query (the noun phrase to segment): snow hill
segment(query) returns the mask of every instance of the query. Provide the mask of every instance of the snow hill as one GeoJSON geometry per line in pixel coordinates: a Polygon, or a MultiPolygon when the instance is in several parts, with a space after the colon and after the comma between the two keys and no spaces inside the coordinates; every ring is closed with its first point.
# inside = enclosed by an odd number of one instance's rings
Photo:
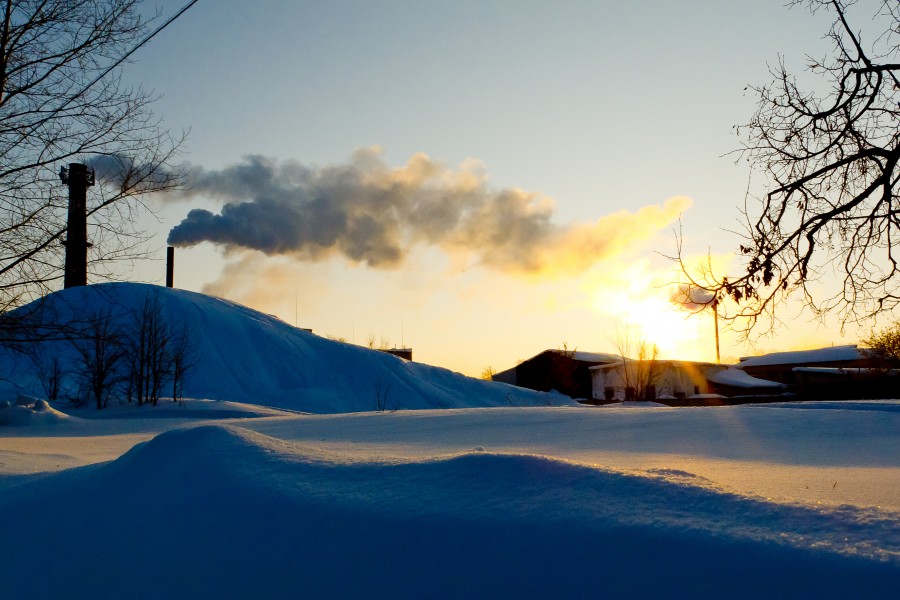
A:
{"type": "MultiPolygon", "coordinates": [[[[386,396],[386,410],[507,406],[535,406],[571,403],[568,397],[536,392],[471,378],[445,369],[407,361],[382,352],[323,338],[290,325],[274,317],[222,299],[178,289],[135,283],[109,283],[67,289],[42,298],[44,312],[59,323],[86,318],[108,308],[116,322],[125,325],[142,306],[148,294],[157,294],[166,317],[174,324],[190,323],[197,346],[197,363],[185,378],[184,393],[186,397],[244,402],[315,413],[374,411],[379,393],[386,396]]],[[[0,353],[0,369],[11,375],[0,387],[0,399],[13,400],[20,394],[44,397],[33,361],[21,355],[7,351],[0,353]]],[[[64,368],[74,366],[78,355],[68,342],[45,342],[45,355],[59,354],[64,368]]],[[[74,377],[69,372],[65,378],[63,396],[74,393],[74,377]]]]}

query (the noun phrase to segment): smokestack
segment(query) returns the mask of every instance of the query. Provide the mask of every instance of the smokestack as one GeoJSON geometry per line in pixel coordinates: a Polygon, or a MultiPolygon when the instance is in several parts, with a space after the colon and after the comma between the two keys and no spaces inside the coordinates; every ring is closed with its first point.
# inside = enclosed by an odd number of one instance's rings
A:
{"type": "Polygon", "coordinates": [[[167,249],[166,277],[166,287],[170,288],[174,288],[174,254],[175,248],[172,246],[168,246],[167,249]]]}
{"type": "Polygon", "coordinates": [[[87,187],[94,185],[94,172],[85,165],[78,163],[73,163],[60,169],[60,178],[63,184],[68,184],[69,192],[69,200],[67,230],[67,239],[63,242],[66,247],[64,274],[64,288],[87,285],[87,249],[90,245],[87,241],[86,214],[86,191],[87,187]]]}

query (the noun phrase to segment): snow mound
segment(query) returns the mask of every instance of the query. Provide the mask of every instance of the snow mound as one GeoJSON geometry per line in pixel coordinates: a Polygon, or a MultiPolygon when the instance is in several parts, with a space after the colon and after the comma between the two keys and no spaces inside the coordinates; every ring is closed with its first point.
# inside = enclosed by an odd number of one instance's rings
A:
{"type": "MultiPolygon", "coordinates": [[[[445,369],[407,361],[385,353],[323,338],[289,325],[276,318],[221,299],[182,290],[136,283],[112,283],[72,288],[52,294],[27,309],[39,306],[49,320],[61,322],[87,318],[98,310],[109,310],[118,324],[127,324],[149,294],[157,294],[168,322],[190,324],[196,344],[196,365],[185,377],[184,392],[185,397],[243,402],[317,413],[373,411],[380,402],[385,410],[493,406],[531,406],[571,402],[570,399],[466,377],[445,369]]],[[[16,374],[13,383],[24,392],[39,396],[41,388],[35,366],[20,356],[0,353],[0,366],[16,374]]],[[[45,356],[58,355],[65,366],[76,363],[76,354],[68,343],[46,343],[45,356]]],[[[74,381],[68,379],[62,397],[73,393],[74,381]]]]}
{"type": "Polygon", "coordinates": [[[40,425],[51,425],[69,419],[69,416],[53,408],[44,400],[33,400],[29,402],[24,401],[26,397],[20,396],[15,405],[11,405],[8,401],[0,402],[0,426],[9,426],[20,427],[40,425]]]}
{"type": "Polygon", "coordinates": [[[493,522],[539,523],[549,520],[563,527],[592,529],[626,525],[698,532],[806,548],[812,546],[835,553],[850,553],[900,563],[900,524],[861,509],[841,508],[839,519],[832,513],[791,505],[777,505],[754,498],[727,493],[684,471],[667,470],[623,473],[536,455],[495,454],[481,448],[455,456],[395,462],[338,460],[295,444],[236,426],[204,425],[169,431],[139,445],[96,474],[95,489],[154,489],[167,498],[180,496],[176,488],[190,482],[181,495],[206,498],[227,497],[240,503],[275,497],[290,501],[314,499],[323,505],[386,515],[455,517],[493,522]]]}
{"type": "Polygon", "coordinates": [[[0,498],[0,576],[10,597],[228,597],[289,596],[373,598],[534,597],[592,597],[601,589],[605,597],[657,597],[671,590],[689,590],[692,598],[719,598],[724,591],[747,597],[770,595],[774,582],[783,596],[891,597],[900,565],[900,526],[885,514],[847,508],[819,510],[726,493],[682,472],[621,473],[539,456],[477,452],[413,461],[349,461],[230,425],[175,429],[145,442],[112,463],[65,471],[7,488],[0,498]],[[60,561],[36,579],[29,570],[34,549],[50,544],[59,556],[103,556],[103,561],[60,561]],[[122,548],[134,548],[161,561],[153,569],[122,548]]]}

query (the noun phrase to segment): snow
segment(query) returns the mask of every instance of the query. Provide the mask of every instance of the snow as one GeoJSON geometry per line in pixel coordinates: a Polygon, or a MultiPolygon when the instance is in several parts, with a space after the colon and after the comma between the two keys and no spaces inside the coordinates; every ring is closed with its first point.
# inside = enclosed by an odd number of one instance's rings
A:
{"type": "MultiPolygon", "coordinates": [[[[256,403],[305,412],[326,413],[372,410],[376,403],[376,388],[387,394],[387,410],[460,407],[509,406],[575,403],[569,398],[466,377],[446,369],[404,360],[383,352],[323,338],[272,317],[228,301],[183,290],[133,283],[115,283],[72,288],[48,296],[45,310],[61,322],[86,318],[88,311],[109,309],[120,324],[128,323],[132,313],[140,310],[148,293],[157,294],[170,323],[189,323],[197,339],[197,365],[186,376],[184,390],[185,397],[256,403]]],[[[16,372],[15,385],[0,381],[0,398],[22,394],[43,395],[33,364],[21,355],[0,352],[0,372],[16,372]]],[[[58,354],[65,366],[75,363],[76,355],[71,345],[61,341],[47,349],[48,354],[58,354]]],[[[63,395],[72,394],[74,385],[69,377],[63,395]]]]}
{"type": "Polygon", "coordinates": [[[578,351],[573,352],[573,358],[579,361],[588,362],[613,363],[619,363],[623,360],[620,355],[605,353],[601,353],[578,351]]]}
{"type": "Polygon", "coordinates": [[[741,368],[752,366],[763,366],[777,364],[811,364],[841,361],[849,361],[862,359],[867,357],[866,353],[855,345],[842,345],[818,349],[784,352],[778,352],[752,357],[742,357],[737,366],[741,368]]]}
{"type": "Polygon", "coordinates": [[[15,436],[0,438],[0,577],[10,597],[181,597],[338,596],[344,597],[577,596],[634,597],[808,596],[891,597],[900,578],[900,402],[822,404],[826,411],[799,404],[681,409],[513,408],[408,411],[307,416],[265,410],[257,417],[217,418],[216,402],[188,400],[189,417],[136,417],[123,410],[105,418],[83,418],[96,412],[80,409],[54,427],[16,428],[15,436]],[[53,563],[34,578],[35,556],[53,563]],[[6,466],[17,456],[19,470],[6,466]]]}
{"type": "Polygon", "coordinates": [[[729,368],[724,370],[715,372],[708,375],[708,380],[718,384],[741,388],[766,388],[781,389],[787,387],[783,384],[754,377],[739,368],[729,368]]]}
{"type": "MultiPolygon", "coordinates": [[[[148,408],[117,404],[103,411],[11,398],[0,413],[31,415],[0,426],[0,578],[3,598],[189,597],[492,598],[602,597],[731,598],[894,598],[900,582],[900,401],[801,402],[725,407],[670,408],[630,402],[618,408],[522,406],[489,407],[513,387],[473,383],[460,376],[368,352],[349,358],[357,350],[299,333],[270,317],[174,291],[169,297],[209,312],[206,322],[247,334],[215,359],[251,363],[259,372],[226,395],[231,401],[195,399],[148,408]],[[281,340],[315,367],[299,376],[316,401],[279,393],[279,370],[260,357],[259,335],[267,344],[281,340]],[[356,405],[318,380],[364,395],[375,371],[404,389],[396,395],[418,410],[340,412],[356,405]],[[356,371],[341,383],[342,362],[332,366],[316,353],[350,362],[356,371]],[[296,412],[328,401],[334,406],[315,415],[296,412]],[[231,311],[235,310],[261,325],[257,334],[231,311]],[[428,404],[461,404],[461,408],[427,409],[428,404]]],[[[194,389],[214,390],[224,372],[208,366],[194,389]]],[[[525,403],[542,396],[510,396],[525,403]]]]}

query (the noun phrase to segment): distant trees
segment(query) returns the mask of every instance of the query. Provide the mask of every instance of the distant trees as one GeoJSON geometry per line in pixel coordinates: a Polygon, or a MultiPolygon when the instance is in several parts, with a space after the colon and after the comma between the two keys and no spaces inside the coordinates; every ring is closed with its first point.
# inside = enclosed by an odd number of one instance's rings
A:
{"type": "MultiPolygon", "coordinates": [[[[18,307],[54,288],[62,277],[63,244],[66,232],[66,193],[59,179],[58,170],[70,162],[87,162],[97,170],[97,185],[89,190],[88,209],[91,231],[93,275],[108,273],[117,260],[140,254],[142,237],[135,219],[145,207],[144,194],[169,189],[179,183],[168,164],[182,141],[163,130],[150,108],[154,98],[140,87],[123,87],[117,65],[144,40],[154,19],[146,20],[139,11],[140,0],[7,0],[0,3],[0,313],[18,307]]],[[[10,318],[0,321],[0,327],[18,327],[18,322],[10,318]]],[[[0,341],[10,337],[0,331],[0,341]]]]}
{"type": "Polygon", "coordinates": [[[375,401],[374,407],[376,412],[385,412],[390,395],[390,384],[382,378],[379,378],[375,383],[374,387],[375,401]]]}
{"type": "Polygon", "coordinates": [[[710,292],[715,300],[731,298],[739,305],[736,313],[728,316],[736,330],[748,333],[762,320],[773,326],[776,307],[796,292],[817,314],[836,313],[844,323],[867,318],[900,305],[900,205],[896,196],[900,179],[900,2],[885,0],[867,4],[838,0],[794,0],[813,11],[828,10],[835,16],[827,37],[834,47],[830,57],[807,59],[808,76],[798,80],[781,59],[771,71],[773,79],[769,84],[751,88],[758,98],[757,111],[746,125],[736,128],[744,143],[738,154],[764,175],[769,189],[760,199],[749,198],[742,215],[745,224],[739,248],[744,267],[736,276],[722,277],[707,269],[697,275],[681,264],[692,285],[710,292]],[[815,281],[837,275],[838,289],[814,285],[815,281]],[[868,31],[850,26],[851,16],[868,31]]]}
{"type": "Polygon", "coordinates": [[[38,377],[47,400],[52,402],[57,400],[60,394],[62,386],[63,370],[62,362],[58,354],[47,355],[38,348],[33,357],[33,362],[37,371],[38,377]]]}
{"type": "Polygon", "coordinates": [[[871,331],[867,336],[860,340],[863,345],[872,349],[879,358],[894,363],[900,363],[900,321],[896,321],[891,325],[886,327],[879,331],[871,331]]]}
{"type": "Polygon", "coordinates": [[[624,384],[626,400],[654,400],[656,396],[656,385],[661,374],[660,366],[657,361],[659,353],[658,345],[650,343],[645,339],[636,335],[628,329],[617,330],[614,344],[622,362],[621,376],[624,384]]]}
{"type": "Polygon", "coordinates": [[[147,294],[140,310],[133,314],[130,325],[126,330],[127,383],[126,390],[129,401],[135,400],[139,406],[147,402],[155,406],[164,390],[171,389],[173,400],[178,400],[185,375],[193,364],[193,343],[187,322],[176,328],[165,318],[159,294],[147,294]]]}
{"type": "Polygon", "coordinates": [[[91,324],[87,328],[73,343],[80,359],[76,372],[79,385],[79,398],[83,400],[93,399],[98,410],[106,407],[112,390],[122,379],[120,366],[125,356],[125,349],[122,332],[117,326],[110,311],[106,310],[94,313],[91,324]]]}
{"type": "Polygon", "coordinates": [[[184,382],[196,363],[197,355],[195,334],[187,321],[173,321],[166,315],[159,293],[149,292],[140,308],[129,314],[108,308],[91,313],[68,331],[67,343],[75,350],[76,360],[67,369],[60,357],[58,344],[42,340],[32,342],[29,354],[44,392],[48,400],[57,400],[64,392],[66,376],[74,383],[75,389],[67,392],[78,402],[91,401],[99,409],[105,408],[110,398],[118,392],[128,402],[157,405],[160,398],[170,393],[173,401],[183,402],[184,382]]]}

